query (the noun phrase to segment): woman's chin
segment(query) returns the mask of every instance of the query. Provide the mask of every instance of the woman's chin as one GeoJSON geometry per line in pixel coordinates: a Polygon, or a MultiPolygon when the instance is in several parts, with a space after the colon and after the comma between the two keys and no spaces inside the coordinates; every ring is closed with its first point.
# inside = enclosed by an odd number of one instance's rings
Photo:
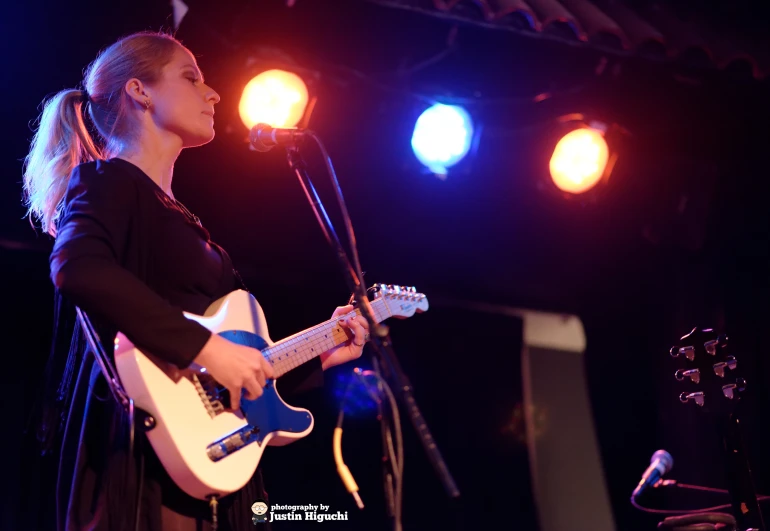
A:
{"type": "Polygon", "coordinates": [[[213,126],[209,131],[204,134],[200,133],[195,135],[190,135],[185,139],[184,146],[186,148],[196,147],[204,145],[210,142],[215,138],[215,132],[213,126]]]}

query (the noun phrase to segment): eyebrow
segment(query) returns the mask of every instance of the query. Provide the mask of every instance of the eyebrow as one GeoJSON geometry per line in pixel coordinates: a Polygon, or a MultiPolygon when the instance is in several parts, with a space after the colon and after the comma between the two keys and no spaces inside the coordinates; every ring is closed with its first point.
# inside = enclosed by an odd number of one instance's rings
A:
{"type": "Polygon", "coordinates": [[[185,63],[180,69],[180,70],[188,67],[193,69],[195,72],[200,78],[201,82],[205,83],[203,75],[201,71],[194,65],[189,63],[185,63]]]}

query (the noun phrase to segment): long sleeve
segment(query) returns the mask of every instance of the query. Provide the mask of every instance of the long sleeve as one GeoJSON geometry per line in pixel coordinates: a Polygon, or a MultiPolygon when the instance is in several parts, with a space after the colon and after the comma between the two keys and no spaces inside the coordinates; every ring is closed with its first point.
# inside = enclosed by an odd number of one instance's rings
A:
{"type": "Polygon", "coordinates": [[[182,368],[187,367],[210,337],[212,333],[200,324],[185,317],[180,308],[173,306],[123,265],[127,251],[136,241],[139,224],[137,217],[139,196],[136,181],[119,171],[101,171],[92,165],[81,165],[73,171],[65,200],[65,207],[50,260],[51,279],[58,290],[89,315],[96,316],[110,323],[138,347],[182,368]]]}

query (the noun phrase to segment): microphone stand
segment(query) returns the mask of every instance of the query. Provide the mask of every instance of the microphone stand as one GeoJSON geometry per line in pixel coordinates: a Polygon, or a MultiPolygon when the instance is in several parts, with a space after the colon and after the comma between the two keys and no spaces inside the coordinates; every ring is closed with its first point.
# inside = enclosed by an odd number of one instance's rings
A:
{"type": "MultiPolygon", "coordinates": [[[[320,199],[306,171],[306,165],[299,152],[298,146],[294,143],[286,147],[288,163],[297,176],[326,238],[336,255],[352,293],[354,293],[364,316],[370,324],[371,341],[375,351],[380,357],[384,374],[395,382],[394,391],[405,407],[426,453],[447,493],[452,498],[458,498],[460,493],[441,455],[412,393],[412,386],[403,371],[393,350],[387,327],[378,323],[374,317],[362,279],[350,262],[328,217],[320,199]]],[[[313,137],[324,155],[327,167],[336,187],[344,216],[348,224],[353,255],[358,263],[351,226],[329,157],[320,139],[312,131],[305,131],[305,135],[313,137]]]]}
{"type": "MultiPolygon", "coordinates": [[[[394,480],[401,482],[403,478],[396,478],[395,473],[394,464],[390,456],[389,446],[392,440],[390,423],[383,410],[383,400],[377,401],[378,415],[380,422],[382,446],[382,463],[383,485],[385,497],[387,513],[391,521],[396,517],[396,505],[394,485],[394,480]]],[[[374,371],[379,377],[383,377],[376,357],[373,357],[373,364],[374,371]]],[[[380,396],[384,396],[384,389],[381,381],[378,378],[377,386],[380,396]]]]}

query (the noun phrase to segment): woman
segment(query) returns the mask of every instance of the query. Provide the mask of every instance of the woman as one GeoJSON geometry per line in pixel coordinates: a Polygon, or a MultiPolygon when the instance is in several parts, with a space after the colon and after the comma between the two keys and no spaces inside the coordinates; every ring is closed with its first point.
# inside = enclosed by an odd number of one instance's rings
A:
{"type": "MultiPolygon", "coordinates": [[[[46,103],[25,165],[24,192],[29,212],[56,241],[50,258],[51,277],[57,297],[55,334],[48,374],[62,373],[61,384],[54,391],[42,425],[45,444],[52,446],[59,425],[63,426],[57,495],[59,529],[132,529],[190,531],[209,528],[210,510],[207,502],[191,498],[175,486],[142,436],[129,447],[127,416],[109,395],[104,378],[92,356],[84,356],[84,336],[73,316],[76,305],[90,318],[109,356],[118,330],[136,345],[181,368],[197,362],[230,391],[233,405],[240,403],[241,389],[249,400],[259,397],[273,369],[258,350],[230,342],[184,316],[183,311],[200,314],[215,300],[243,286],[226,252],[213,242],[197,218],[175,200],[172,189],[173,166],[182,149],[204,145],[214,138],[214,109],[220,98],[205,82],[192,53],[169,35],[143,32],[131,35],[106,48],[87,69],[82,90],[63,90],[46,103]],[[99,134],[90,136],[88,122],[99,134]]],[[[317,385],[321,370],[360,357],[369,325],[362,318],[343,323],[351,340],[282,378],[281,390],[317,385]]],[[[243,490],[219,500],[219,529],[252,529],[250,505],[258,498],[266,499],[259,470],[243,490]]],[[[336,308],[333,318],[353,309],[347,306],[336,308]]]]}

